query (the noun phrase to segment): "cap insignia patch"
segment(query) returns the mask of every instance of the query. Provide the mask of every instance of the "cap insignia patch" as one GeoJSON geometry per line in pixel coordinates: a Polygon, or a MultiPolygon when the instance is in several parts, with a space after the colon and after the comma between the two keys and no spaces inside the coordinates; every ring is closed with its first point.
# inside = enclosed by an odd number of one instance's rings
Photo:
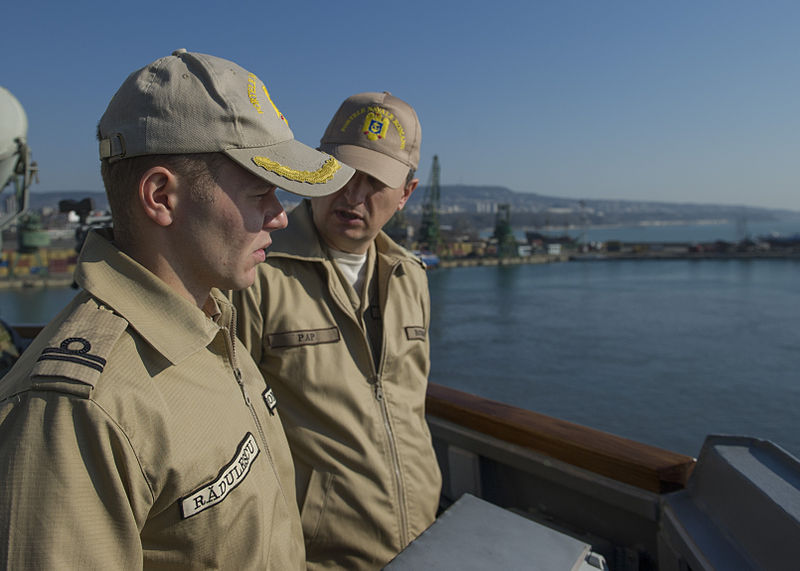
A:
{"type": "Polygon", "coordinates": [[[366,135],[369,140],[374,141],[385,138],[389,125],[387,118],[373,111],[366,114],[364,124],[362,128],[363,135],[366,135]]]}
{"type": "Polygon", "coordinates": [[[387,109],[377,106],[364,107],[353,113],[346,119],[340,130],[342,133],[346,132],[353,120],[362,115],[365,115],[362,132],[369,140],[374,141],[385,139],[390,125],[392,125],[396,130],[400,140],[400,149],[405,149],[406,141],[406,134],[404,129],[397,117],[387,109]]]}
{"type": "MultiPolygon", "coordinates": [[[[264,114],[258,99],[257,86],[259,80],[255,74],[250,73],[248,76],[248,98],[253,106],[259,114],[264,114]]],[[[278,109],[272,100],[266,87],[262,82],[261,84],[262,90],[277,116],[288,126],[288,122],[283,114],[278,109]]]]}
{"type": "Polygon", "coordinates": [[[256,156],[251,159],[258,166],[292,181],[303,182],[313,184],[320,184],[325,183],[332,179],[337,171],[341,168],[341,164],[335,158],[331,157],[318,169],[314,171],[300,171],[281,164],[266,157],[256,156]]]}

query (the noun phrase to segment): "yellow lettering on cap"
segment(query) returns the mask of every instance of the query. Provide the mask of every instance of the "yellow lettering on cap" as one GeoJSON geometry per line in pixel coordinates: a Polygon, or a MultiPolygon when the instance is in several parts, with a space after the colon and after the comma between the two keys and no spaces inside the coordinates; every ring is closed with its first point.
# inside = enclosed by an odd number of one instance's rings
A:
{"type": "Polygon", "coordinates": [[[345,132],[352,121],[360,115],[366,112],[366,108],[362,108],[349,116],[341,128],[341,132],[345,132]]]}
{"type": "Polygon", "coordinates": [[[288,122],[285,117],[278,109],[272,100],[266,87],[262,82],[262,88],[266,96],[273,108],[277,116],[288,126],[288,122]]]}
{"type": "Polygon", "coordinates": [[[263,111],[257,97],[256,89],[256,85],[257,77],[251,73],[248,77],[248,97],[250,102],[259,114],[263,114],[263,111]]]}
{"type": "Polygon", "coordinates": [[[400,149],[405,149],[406,141],[406,135],[404,129],[397,118],[391,112],[384,108],[373,105],[363,107],[348,116],[340,130],[342,132],[346,132],[353,120],[366,113],[362,129],[362,133],[373,141],[385,139],[389,124],[394,126],[400,138],[400,149]]]}
{"type": "MultiPolygon", "coordinates": [[[[250,102],[259,114],[263,114],[263,110],[258,98],[257,85],[260,80],[258,78],[255,74],[250,73],[248,76],[248,97],[250,102]]],[[[278,109],[272,100],[265,85],[261,81],[261,86],[264,94],[278,117],[288,126],[288,122],[282,113],[278,109]]]]}
{"type": "Polygon", "coordinates": [[[345,132],[352,121],[359,116],[366,113],[362,129],[362,133],[369,139],[373,141],[385,139],[389,124],[394,126],[398,134],[400,141],[400,149],[405,149],[406,141],[406,135],[404,130],[398,119],[388,110],[378,106],[372,105],[360,109],[349,116],[341,128],[341,132],[345,132]]]}
{"type": "Polygon", "coordinates": [[[321,184],[327,182],[333,178],[335,174],[342,166],[335,158],[331,157],[318,169],[314,171],[300,171],[281,164],[266,157],[255,156],[252,160],[258,166],[292,181],[303,182],[314,184],[321,184]]]}
{"type": "Polygon", "coordinates": [[[396,118],[392,120],[392,124],[394,125],[397,130],[398,134],[400,138],[400,149],[405,149],[406,138],[404,130],[398,120],[396,118]]]}

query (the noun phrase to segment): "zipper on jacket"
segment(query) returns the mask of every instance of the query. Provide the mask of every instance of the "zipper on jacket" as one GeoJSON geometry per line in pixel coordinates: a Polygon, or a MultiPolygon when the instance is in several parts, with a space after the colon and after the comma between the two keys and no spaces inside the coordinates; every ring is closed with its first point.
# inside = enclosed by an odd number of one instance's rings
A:
{"type": "MultiPolygon", "coordinates": [[[[400,522],[401,547],[405,547],[409,543],[408,520],[404,487],[400,467],[400,459],[395,435],[390,423],[388,409],[384,397],[380,376],[377,372],[380,364],[375,361],[368,336],[368,332],[362,318],[355,314],[351,306],[342,304],[338,296],[333,295],[341,310],[347,315],[352,315],[358,327],[363,333],[363,340],[368,358],[372,365],[373,376],[367,381],[374,386],[374,396],[381,410],[382,419],[389,444],[393,471],[398,498],[400,522]]],[[[381,361],[383,361],[386,344],[385,339],[386,335],[385,326],[381,325],[381,361]]],[[[397,261],[390,267],[390,274],[394,273],[401,262],[397,261]]],[[[380,279],[378,275],[378,262],[376,258],[375,265],[376,279],[380,279]]],[[[387,300],[389,279],[387,282],[387,289],[383,298],[387,300]]],[[[335,273],[335,268],[328,271],[335,273]]],[[[383,307],[381,307],[381,316],[383,313],[383,307]]],[[[329,287],[330,291],[335,288],[329,287]]]]}
{"type": "Polygon", "coordinates": [[[394,434],[390,423],[388,411],[384,396],[380,379],[376,376],[375,381],[375,397],[379,404],[381,410],[384,427],[386,431],[390,447],[390,451],[398,494],[398,499],[400,516],[401,536],[401,548],[403,548],[409,543],[408,532],[408,526],[406,510],[405,492],[402,479],[400,468],[399,456],[394,434]]]}
{"type": "Polygon", "coordinates": [[[241,372],[239,368],[234,368],[233,370],[235,379],[239,385],[245,402],[249,408],[252,408],[252,404],[243,382],[243,378],[241,372]]]}
{"type": "Polygon", "coordinates": [[[262,425],[258,418],[257,414],[245,386],[242,373],[238,365],[235,349],[236,331],[236,313],[233,307],[232,312],[230,326],[225,330],[231,362],[231,366],[233,370],[235,379],[239,386],[246,404],[250,412],[252,418],[256,426],[272,471],[275,476],[279,489],[286,505],[289,505],[290,501],[295,501],[294,498],[288,498],[281,481],[262,425]]]}
{"type": "MultiPolygon", "coordinates": [[[[399,451],[395,435],[390,422],[388,407],[384,397],[381,375],[376,372],[375,381],[375,396],[380,406],[385,429],[387,434],[398,493],[398,497],[401,532],[401,549],[409,543],[408,518],[404,484],[401,472],[399,451]]],[[[377,372],[385,357],[386,345],[386,332],[385,323],[381,322],[381,363],[373,363],[373,370],[377,372]]],[[[386,279],[386,289],[381,296],[379,291],[379,300],[388,300],[391,279],[386,279]]],[[[396,260],[389,269],[389,275],[393,276],[400,265],[400,261],[396,260]]],[[[376,252],[375,270],[379,288],[380,286],[380,278],[378,268],[379,263],[376,252]]],[[[381,317],[385,314],[383,304],[379,301],[381,317]]]]}
{"type": "Polygon", "coordinates": [[[231,318],[231,322],[230,327],[225,330],[231,360],[231,364],[236,382],[239,386],[246,404],[257,429],[266,453],[272,463],[272,459],[271,454],[266,437],[251,400],[244,384],[242,373],[238,366],[238,362],[236,359],[235,347],[236,331],[236,315],[233,311],[231,318]]]}

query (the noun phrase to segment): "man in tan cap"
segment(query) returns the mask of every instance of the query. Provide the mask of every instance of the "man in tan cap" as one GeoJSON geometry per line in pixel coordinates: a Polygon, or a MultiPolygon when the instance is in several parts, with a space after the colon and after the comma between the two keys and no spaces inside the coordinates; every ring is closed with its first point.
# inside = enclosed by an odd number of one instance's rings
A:
{"type": "Polygon", "coordinates": [[[413,176],[419,160],[420,126],[416,113],[407,103],[387,93],[361,93],[345,99],[322,137],[320,148],[357,170],[355,176],[337,193],[305,201],[289,214],[289,230],[279,233],[252,287],[232,295],[240,315],[239,333],[277,396],[294,463],[309,570],[334,567],[352,570],[380,568],[433,522],[438,507],[441,479],[424,414],[429,358],[430,303],[424,264],[381,231],[394,213],[403,208],[419,181],[413,176]]]}
{"type": "Polygon", "coordinates": [[[275,195],[276,185],[302,195],[319,197],[338,190],[354,172],[331,157],[298,143],[259,78],[227,60],[180,50],[131,74],[115,94],[99,123],[101,169],[113,215],[114,233],[91,232],[82,250],[74,278],[83,290],[42,332],[0,383],[0,565],[12,569],[304,569],[305,559],[291,458],[273,395],[247,351],[237,348],[235,311],[216,288],[235,289],[250,286],[274,231],[286,227],[286,216],[275,195]]]}

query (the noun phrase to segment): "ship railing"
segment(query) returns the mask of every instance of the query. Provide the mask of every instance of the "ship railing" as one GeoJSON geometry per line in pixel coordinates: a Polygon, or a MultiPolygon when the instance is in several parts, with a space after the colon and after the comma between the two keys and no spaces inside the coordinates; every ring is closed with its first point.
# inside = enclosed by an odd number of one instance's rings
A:
{"type": "Polygon", "coordinates": [[[695,463],[694,458],[581,425],[463,392],[441,385],[430,383],[427,395],[427,415],[458,424],[505,442],[531,449],[544,455],[642,489],[658,493],[673,491],[684,488],[695,463]]]}
{"type": "Polygon", "coordinates": [[[427,418],[443,478],[441,508],[446,508],[466,493],[476,496],[588,543],[606,558],[612,570],[655,569],[658,561],[658,533],[663,497],[684,488],[696,462],[694,458],[570,422],[431,383],[427,394],[427,418]]]}

